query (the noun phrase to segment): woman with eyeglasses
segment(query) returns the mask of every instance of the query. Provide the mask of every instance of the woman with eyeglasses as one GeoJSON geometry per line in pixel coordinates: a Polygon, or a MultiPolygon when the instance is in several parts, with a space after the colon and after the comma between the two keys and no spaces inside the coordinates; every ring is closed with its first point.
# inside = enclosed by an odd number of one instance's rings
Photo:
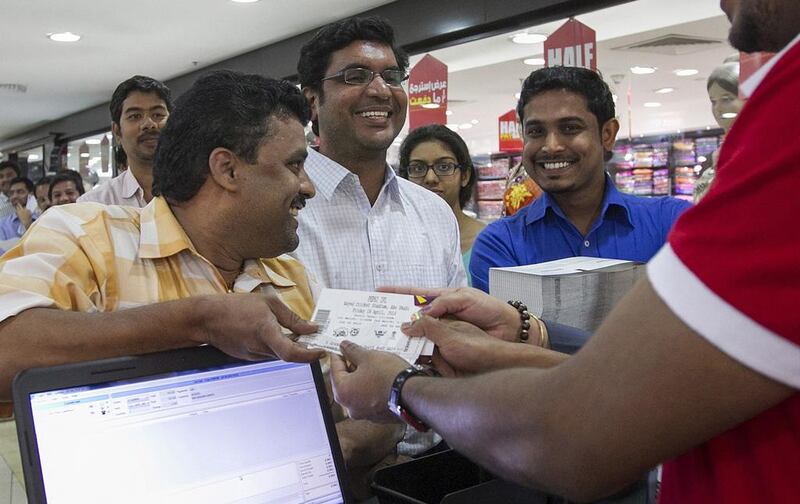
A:
{"type": "MultiPolygon", "coordinates": [[[[461,249],[467,273],[473,243],[478,234],[486,224],[465,214],[462,209],[471,196],[476,179],[475,170],[467,147],[461,136],[442,125],[426,125],[413,130],[405,139],[400,148],[400,174],[409,180],[430,190],[444,199],[454,212],[458,223],[461,241],[461,249]]],[[[471,275],[467,275],[471,285],[471,275]]]]}

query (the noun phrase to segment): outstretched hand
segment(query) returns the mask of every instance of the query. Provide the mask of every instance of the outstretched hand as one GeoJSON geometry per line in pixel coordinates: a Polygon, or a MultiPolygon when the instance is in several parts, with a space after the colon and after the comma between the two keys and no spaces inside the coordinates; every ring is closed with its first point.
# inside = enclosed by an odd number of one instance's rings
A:
{"type": "Polygon", "coordinates": [[[429,316],[423,316],[413,322],[402,325],[402,331],[409,336],[425,336],[436,345],[432,358],[432,363],[443,376],[460,376],[481,373],[505,367],[509,357],[522,348],[518,344],[499,340],[474,325],[461,321],[433,318],[429,316]]]}
{"type": "Polygon", "coordinates": [[[275,294],[223,294],[203,297],[196,301],[201,304],[202,322],[199,336],[203,343],[208,343],[233,356],[247,360],[259,360],[273,355],[285,361],[298,362],[311,362],[324,356],[325,351],[317,349],[310,349],[294,341],[293,335],[284,334],[283,327],[295,334],[309,334],[318,330],[316,325],[301,318],[282,302],[275,294]]]}
{"type": "Polygon", "coordinates": [[[472,324],[491,336],[495,338],[510,341],[518,341],[520,326],[520,317],[517,311],[506,303],[479,290],[472,288],[423,289],[404,287],[381,287],[378,291],[435,297],[431,303],[421,308],[420,314],[436,318],[448,317],[472,324]]]}
{"type": "Polygon", "coordinates": [[[331,354],[331,378],[335,401],[345,407],[350,417],[356,419],[363,419],[379,422],[390,422],[399,420],[388,410],[388,400],[394,378],[404,369],[408,367],[408,363],[398,356],[385,352],[369,350],[349,341],[344,341],[341,345],[342,356],[331,354]]]}

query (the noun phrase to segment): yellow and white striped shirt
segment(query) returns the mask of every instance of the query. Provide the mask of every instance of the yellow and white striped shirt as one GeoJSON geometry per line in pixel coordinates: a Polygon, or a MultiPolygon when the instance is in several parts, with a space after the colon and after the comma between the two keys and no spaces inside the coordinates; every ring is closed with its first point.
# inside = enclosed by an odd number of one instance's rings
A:
{"type": "MultiPolygon", "coordinates": [[[[107,312],[194,296],[228,292],[225,282],[215,267],[197,252],[164,199],[157,196],[143,209],[83,203],[53,207],[43,214],[16,245],[0,258],[0,321],[31,308],[45,307],[84,312],[107,312]]],[[[234,284],[233,292],[274,292],[301,317],[309,319],[313,311],[316,285],[299,262],[287,255],[272,259],[248,260],[234,284]]]]}

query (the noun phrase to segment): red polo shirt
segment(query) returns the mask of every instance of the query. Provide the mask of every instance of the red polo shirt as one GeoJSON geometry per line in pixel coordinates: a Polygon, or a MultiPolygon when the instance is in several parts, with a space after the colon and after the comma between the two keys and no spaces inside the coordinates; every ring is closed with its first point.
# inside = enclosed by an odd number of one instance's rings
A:
{"type": "MultiPolygon", "coordinates": [[[[725,141],[719,160],[716,178],[705,200],[679,218],[666,246],[648,265],[648,274],[657,293],[678,317],[727,355],[767,377],[800,391],[800,36],[742,87],[745,91],[755,89],[725,141]]],[[[662,504],[800,502],[800,393],[796,393],[783,402],[665,464],[661,496],[662,504]]]]}

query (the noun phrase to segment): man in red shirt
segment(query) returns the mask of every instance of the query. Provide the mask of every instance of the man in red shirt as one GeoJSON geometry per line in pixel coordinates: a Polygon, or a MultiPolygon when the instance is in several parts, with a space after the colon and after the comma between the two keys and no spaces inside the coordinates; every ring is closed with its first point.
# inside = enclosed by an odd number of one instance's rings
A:
{"type": "Polygon", "coordinates": [[[393,389],[392,401],[404,418],[430,425],[456,449],[502,477],[578,500],[598,499],[619,490],[651,466],[664,462],[661,503],[711,503],[796,502],[800,496],[800,235],[796,232],[800,201],[795,193],[800,181],[800,99],[800,11],[795,0],[722,0],[722,7],[732,22],[730,42],[742,51],[780,51],[741,88],[750,97],[721,150],[716,181],[704,201],[680,217],[666,245],[648,265],[648,277],[635,286],[581,351],[567,359],[548,359],[548,350],[514,342],[520,333],[520,316],[514,308],[473,290],[441,291],[422,317],[404,327],[406,334],[429,336],[438,346],[438,360],[450,374],[483,373],[476,377],[430,378],[417,371],[402,371],[408,366],[394,356],[343,343],[342,350],[350,365],[336,359],[332,372],[337,399],[354,417],[390,421],[393,417],[385,405],[393,389]]]}

